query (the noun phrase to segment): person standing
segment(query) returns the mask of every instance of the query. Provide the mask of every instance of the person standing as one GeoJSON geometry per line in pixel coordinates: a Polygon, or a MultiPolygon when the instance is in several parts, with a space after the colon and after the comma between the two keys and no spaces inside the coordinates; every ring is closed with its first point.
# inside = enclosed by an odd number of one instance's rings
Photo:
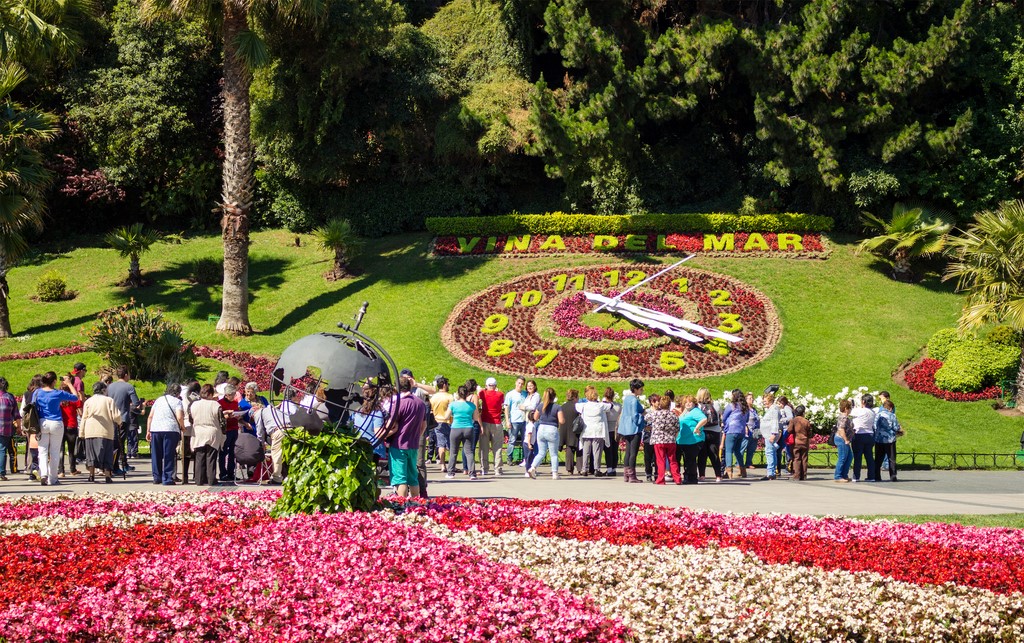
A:
{"type": "MultiPolygon", "coordinates": [[[[217,401],[226,417],[225,439],[219,455],[219,480],[233,482],[236,478],[236,463],[234,451],[234,447],[237,441],[239,426],[238,417],[236,413],[240,410],[236,398],[237,389],[230,381],[223,384],[223,393],[217,401]]],[[[301,407],[312,413],[311,402],[305,402],[301,407]]],[[[303,397],[303,402],[309,397],[315,400],[315,396],[307,395],[303,397]]]]}
{"type": "Polygon", "coordinates": [[[722,466],[728,470],[730,480],[736,476],[733,467],[733,461],[738,466],[740,478],[746,478],[746,469],[743,458],[742,443],[746,433],[750,410],[743,392],[739,389],[734,389],[731,401],[725,408],[722,417],[725,441],[725,460],[722,466]]]}
{"type": "Polygon", "coordinates": [[[660,485],[665,485],[666,467],[667,462],[673,480],[677,485],[682,483],[678,462],[675,457],[676,451],[676,441],[679,430],[679,422],[676,416],[670,409],[672,402],[671,398],[663,395],[655,399],[652,395],[652,405],[646,416],[646,421],[651,431],[650,441],[654,451],[654,459],[657,469],[657,476],[653,484],[660,485]]]}
{"type": "Polygon", "coordinates": [[[224,442],[224,430],[226,423],[223,410],[217,400],[216,388],[211,384],[203,384],[199,393],[200,399],[191,403],[189,407],[193,434],[190,440],[195,460],[195,485],[218,486],[217,473],[219,450],[224,442]]]}
{"type": "Polygon", "coordinates": [[[678,432],[676,438],[676,445],[682,447],[683,464],[684,462],[682,484],[698,484],[697,460],[702,446],[707,443],[703,430],[708,422],[708,418],[698,404],[695,396],[685,396],[683,399],[682,412],[678,420],[678,432]]]}
{"type": "Polygon", "coordinates": [[[101,381],[93,384],[93,395],[83,403],[81,426],[81,439],[85,440],[86,464],[89,473],[88,482],[95,482],[95,474],[98,469],[108,484],[112,482],[113,458],[117,426],[122,422],[122,416],[113,399],[106,395],[107,385],[101,381]]]}
{"type": "Polygon", "coordinates": [[[608,440],[607,445],[604,450],[604,455],[606,468],[605,473],[605,477],[616,477],[619,457],[619,438],[617,430],[622,408],[621,404],[615,401],[615,391],[610,387],[606,387],[604,394],[604,401],[611,406],[606,413],[606,419],[608,430],[608,440]]]}
{"type": "Polygon", "coordinates": [[[874,452],[874,460],[873,479],[881,482],[881,472],[883,461],[887,462],[890,481],[897,482],[896,457],[896,440],[902,430],[895,414],[895,407],[891,400],[885,398],[875,417],[873,428],[874,452]]]}
{"type": "Polygon", "coordinates": [[[454,397],[449,391],[450,384],[447,378],[440,376],[434,381],[437,391],[429,399],[431,413],[436,423],[435,432],[435,440],[439,461],[443,467],[447,468],[450,443],[451,421],[450,405],[454,401],[454,397]]]}
{"type": "Polygon", "coordinates": [[[772,393],[764,393],[763,400],[765,411],[760,423],[761,435],[764,441],[764,451],[766,467],[766,475],[760,480],[777,480],[777,466],[778,442],[781,434],[780,423],[780,408],[772,393]]]}
{"type": "Polygon", "coordinates": [[[722,430],[720,413],[707,388],[700,388],[695,398],[698,407],[706,417],[707,421],[703,428],[704,442],[700,449],[698,465],[698,475],[699,479],[705,478],[707,462],[710,459],[717,483],[721,481],[722,469],[722,464],[719,454],[722,448],[722,430]]]}
{"type": "MultiPolygon", "coordinates": [[[[53,388],[57,381],[57,375],[51,371],[43,375],[41,381],[42,387],[35,391],[32,402],[36,405],[40,416],[39,451],[39,462],[43,485],[59,485],[57,474],[58,465],[60,460],[64,429],[63,420],[60,406],[63,401],[81,400],[83,394],[77,390],[74,394],[64,390],[57,390],[53,388]]],[[[62,381],[71,389],[71,376],[63,376],[62,381]]]]}
{"type": "Polygon", "coordinates": [[[388,414],[392,419],[387,432],[389,461],[391,474],[391,481],[400,497],[416,497],[420,496],[419,475],[417,465],[419,446],[426,423],[427,406],[411,392],[414,381],[412,377],[401,376],[399,380],[399,397],[396,405],[392,397],[388,402],[388,414]],[[391,409],[392,404],[397,408],[391,409]]]}
{"type": "MultiPolygon", "coordinates": [[[[83,403],[80,398],[73,401],[66,401],[61,403],[61,411],[64,428],[64,434],[61,446],[61,452],[58,470],[58,478],[64,478],[68,470],[72,476],[80,475],[77,466],[76,457],[79,434],[79,420],[83,403]],[[65,453],[69,460],[69,467],[65,469],[65,453]]],[[[62,384],[61,389],[70,393],[76,391],[73,382],[66,384],[62,384]]]]}
{"type": "Polygon", "coordinates": [[[167,385],[164,395],[155,400],[149,414],[147,425],[147,439],[151,446],[151,459],[154,484],[161,484],[167,486],[175,485],[176,459],[177,447],[184,426],[183,407],[180,397],[181,389],[179,384],[173,383],[167,385]]]}
{"type": "MultiPolygon", "coordinates": [[[[27,434],[27,439],[24,470],[30,479],[39,481],[43,478],[40,474],[39,463],[38,433],[40,429],[38,425],[31,427],[25,426],[24,417],[33,402],[35,392],[42,387],[42,374],[36,374],[31,379],[23,396],[20,411],[23,418],[21,425],[22,431],[27,434]]],[[[34,415],[38,421],[38,413],[34,415]]]]}
{"type": "Polygon", "coordinates": [[[524,432],[523,445],[524,457],[523,466],[527,468],[536,456],[537,450],[537,442],[536,423],[533,418],[533,413],[539,408],[541,401],[541,397],[537,389],[537,383],[533,380],[526,381],[526,396],[524,400],[520,405],[520,409],[524,414],[526,422],[524,432]]]}
{"type": "Polygon", "coordinates": [[[497,380],[490,376],[486,381],[484,390],[480,393],[481,407],[480,411],[481,423],[481,434],[479,443],[480,457],[482,469],[485,476],[489,474],[490,461],[492,454],[494,459],[493,470],[500,477],[503,473],[502,458],[501,453],[503,445],[502,412],[505,396],[503,392],[497,388],[497,380]]]}
{"type": "Polygon", "coordinates": [[[873,475],[875,466],[873,454],[874,438],[875,411],[873,410],[874,400],[872,394],[863,394],[855,407],[849,414],[854,426],[854,434],[852,447],[853,455],[853,482],[860,482],[861,476],[862,459],[866,465],[868,482],[874,481],[873,475]]]}
{"type": "MultiPolygon", "coordinates": [[[[254,423],[256,434],[261,443],[270,447],[271,458],[272,462],[271,483],[277,485],[282,484],[284,479],[283,441],[290,422],[290,414],[286,412],[286,408],[283,403],[276,408],[269,405],[263,406],[256,412],[254,423]]],[[[382,414],[373,408],[374,404],[372,400],[366,409],[375,416],[371,419],[365,415],[354,418],[356,425],[364,437],[369,433],[369,439],[372,444],[375,431],[381,424],[373,422],[377,419],[383,422],[382,414]]],[[[372,397],[372,390],[363,392],[365,397],[372,397]]],[[[380,451],[375,449],[375,454],[379,455],[380,451]]]]}
{"type": "Polygon", "coordinates": [[[190,410],[192,403],[200,400],[201,384],[197,381],[193,381],[182,388],[180,395],[183,407],[183,427],[182,436],[179,446],[179,454],[182,464],[181,482],[185,485],[190,484],[189,469],[195,458],[192,446],[192,438],[194,434],[194,426],[190,410]]]}
{"type": "Polygon", "coordinates": [[[579,396],[578,389],[570,388],[566,394],[566,402],[562,406],[562,414],[563,420],[559,424],[559,442],[565,450],[565,469],[567,476],[580,472],[577,465],[577,450],[579,446],[579,436],[574,430],[576,420],[579,415],[576,406],[579,396]]]}
{"type": "Polygon", "coordinates": [[[747,392],[746,397],[748,407],[750,411],[748,424],[742,445],[742,449],[745,465],[748,471],[754,469],[753,462],[753,458],[758,446],[758,441],[761,437],[760,426],[760,417],[754,405],[754,396],[752,392],[747,392]]]}
{"type": "Polygon", "coordinates": [[[855,432],[852,421],[849,416],[853,406],[848,398],[839,401],[839,414],[837,420],[835,439],[835,444],[837,451],[837,461],[834,474],[834,482],[839,483],[850,483],[849,471],[852,460],[852,442],[855,432]]]}
{"type": "Polygon", "coordinates": [[[472,445],[473,424],[479,420],[479,411],[476,405],[466,399],[471,395],[469,389],[464,385],[458,388],[455,398],[449,407],[449,411],[451,419],[451,447],[446,474],[446,479],[454,479],[456,475],[456,469],[459,451],[461,447],[471,480],[476,480],[475,469],[475,455],[472,445]]]}
{"type": "Polygon", "coordinates": [[[629,391],[624,394],[617,426],[617,433],[620,439],[625,442],[624,467],[624,480],[628,483],[641,483],[636,474],[636,462],[643,432],[645,428],[644,410],[639,397],[644,392],[644,382],[635,378],[629,382],[629,391]]]}
{"type": "Polygon", "coordinates": [[[138,396],[135,387],[129,382],[129,373],[127,367],[118,365],[114,369],[115,381],[107,386],[107,395],[112,399],[122,415],[115,439],[115,447],[114,464],[115,468],[120,465],[126,470],[132,470],[128,468],[126,448],[130,449],[133,438],[137,446],[138,430],[138,413],[143,403],[138,396]],[[134,439],[130,434],[135,431],[134,439]]]}
{"type": "Polygon", "coordinates": [[[541,403],[534,413],[538,445],[538,451],[526,473],[532,478],[536,478],[536,469],[542,462],[545,454],[550,454],[552,473],[552,479],[559,479],[558,469],[559,465],[558,455],[559,447],[559,426],[565,420],[561,407],[557,402],[557,397],[554,389],[549,387],[545,391],[541,403]]]}
{"type": "Polygon", "coordinates": [[[504,421],[509,433],[509,439],[507,451],[507,458],[510,465],[526,464],[524,446],[523,442],[527,419],[521,406],[526,400],[527,395],[524,391],[525,379],[521,376],[516,378],[514,388],[506,393],[503,405],[504,421]],[[519,447],[521,460],[513,461],[514,450],[519,447]]]}
{"type": "Polygon", "coordinates": [[[794,416],[789,425],[789,430],[794,437],[793,452],[793,475],[790,480],[801,481],[807,480],[808,456],[811,443],[812,430],[810,422],[804,417],[805,409],[804,405],[798,405],[793,412],[794,416]]]}
{"type": "Polygon", "coordinates": [[[598,400],[596,386],[590,385],[585,388],[585,400],[576,404],[577,410],[583,418],[584,429],[580,437],[583,447],[583,455],[581,466],[583,476],[587,476],[593,463],[595,477],[605,477],[599,466],[602,451],[610,442],[608,433],[606,415],[612,406],[606,402],[598,400]]]}
{"type": "Polygon", "coordinates": [[[0,480],[7,481],[7,463],[9,454],[13,465],[14,456],[13,445],[13,438],[15,431],[15,423],[21,419],[19,406],[14,396],[8,392],[9,384],[6,378],[0,376],[0,468],[0,480]]]}
{"type": "Polygon", "coordinates": [[[794,417],[793,408],[788,399],[785,395],[781,395],[778,399],[780,417],[779,421],[780,435],[779,445],[780,453],[783,457],[787,471],[792,474],[793,473],[792,452],[789,424],[794,417]]]}

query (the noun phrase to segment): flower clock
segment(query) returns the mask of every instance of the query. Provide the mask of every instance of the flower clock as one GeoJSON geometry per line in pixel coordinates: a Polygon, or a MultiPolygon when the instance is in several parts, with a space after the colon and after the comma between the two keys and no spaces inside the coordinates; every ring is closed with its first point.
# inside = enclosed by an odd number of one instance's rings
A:
{"type": "Polygon", "coordinates": [[[516,278],[465,299],[453,311],[441,331],[444,344],[456,357],[485,371],[569,379],[674,378],[695,378],[732,373],[766,358],[777,344],[781,329],[775,307],[762,293],[735,278],[693,268],[679,267],[658,275],[666,266],[655,264],[617,264],[538,272],[516,278]]]}

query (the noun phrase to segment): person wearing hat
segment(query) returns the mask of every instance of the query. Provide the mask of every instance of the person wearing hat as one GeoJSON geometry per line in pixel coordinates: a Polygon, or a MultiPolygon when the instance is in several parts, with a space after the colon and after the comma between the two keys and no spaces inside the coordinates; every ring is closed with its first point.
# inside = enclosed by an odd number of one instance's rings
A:
{"type": "Polygon", "coordinates": [[[497,380],[493,377],[488,377],[485,383],[485,389],[480,393],[481,405],[481,436],[479,444],[479,454],[482,465],[483,474],[488,475],[491,456],[493,455],[495,473],[500,477],[503,473],[503,459],[501,453],[504,441],[504,436],[502,428],[502,419],[505,394],[497,388],[497,380]]]}
{"type": "Polygon", "coordinates": [[[87,368],[85,364],[81,362],[77,362],[73,365],[73,369],[71,373],[72,385],[73,388],[84,395],[84,383],[83,378],[87,371],[87,368]]]}

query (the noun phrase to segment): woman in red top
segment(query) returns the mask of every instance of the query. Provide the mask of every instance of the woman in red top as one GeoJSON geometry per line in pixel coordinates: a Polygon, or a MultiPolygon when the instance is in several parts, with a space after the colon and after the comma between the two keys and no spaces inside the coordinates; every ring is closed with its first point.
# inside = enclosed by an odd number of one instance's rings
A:
{"type": "MultiPolygon", "coordinates": [[[[61,458],[58,471],[58,477],[65,478],[65,454],[70,463],[68,468],[70,475],[75,476],[79,475],[76,458],[77,453],[79,418],[83,404],[82,399],[61,402],[61,412],[65,429],[61,447],[61,458]]],[[[73,393],[72,389],[65,384],[61,388],[69,393],[73,393]]]]}
{"type": "Polygon", "coordinates": [[[234,450],[239,428],[238,419],[235,414],[239,409],[238,402],[236,396],[237,389],[232,383],[225,384],[224,395],[218,401],[226,416],[226,438],[219,456],[219,480],[224,481],[234,481],[236,464],[234,450]]]}

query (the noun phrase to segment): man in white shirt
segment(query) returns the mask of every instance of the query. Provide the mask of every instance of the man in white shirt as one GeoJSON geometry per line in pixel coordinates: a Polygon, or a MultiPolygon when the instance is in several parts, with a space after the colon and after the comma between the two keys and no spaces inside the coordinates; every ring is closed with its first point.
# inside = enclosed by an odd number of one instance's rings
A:
{"type": "Polygon", "coordinates": [[[874,460],[873,456],[875,411],[873,410],[874,400],[872,394],[864,394],[858,401],[856,408],[852,409],[849,416],[853,423],[855,433],[852,444],[853,458],[853,482],[860,482],[862,456],[866,461],[868,482],[873,482],[874,460]]]}
{"type": "Polygon", "coordinates": [[[504,416],[504,423],[509,432],[509,438],[507,450],[507,461],[513,465],[520,463],[512,461],[514,448],[521,448],[527,420],[525,412],[519,407],[525,401],[527,396],[524,390],[525,380],[522,376],[516,378],[514,388],[505,395],[503,406],[504,416]]]}

